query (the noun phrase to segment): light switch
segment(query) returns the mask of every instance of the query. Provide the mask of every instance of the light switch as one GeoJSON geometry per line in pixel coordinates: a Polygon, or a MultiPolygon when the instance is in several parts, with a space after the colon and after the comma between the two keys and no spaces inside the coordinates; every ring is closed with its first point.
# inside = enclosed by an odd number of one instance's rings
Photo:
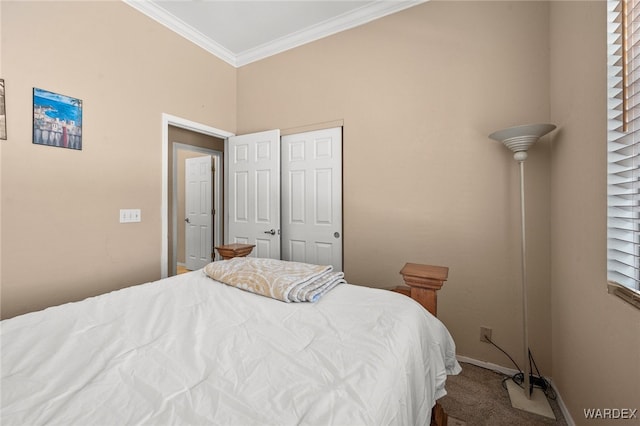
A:
{"type": "Polygon", "coordinates": [[[139,209],[120,209],[120,223],[124,223],[141,222],[141,210],[139,209]]]}

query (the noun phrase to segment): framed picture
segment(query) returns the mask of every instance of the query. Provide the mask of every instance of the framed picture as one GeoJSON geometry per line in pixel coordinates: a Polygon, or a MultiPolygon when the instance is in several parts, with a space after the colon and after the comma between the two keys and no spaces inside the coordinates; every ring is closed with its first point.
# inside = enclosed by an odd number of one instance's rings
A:
{"type": "Polygon", "coordinates": [[[33,143],[36,144],[60,147],[78,150],[82,150],[82,100],[36,88],[33,88],[33,143]]]}
{"type": "Polygon", "coordinates": [[[5,84],[4,79],[0,79],[0,139],[7,140],[6,116],[5,95],[5,84]]]}

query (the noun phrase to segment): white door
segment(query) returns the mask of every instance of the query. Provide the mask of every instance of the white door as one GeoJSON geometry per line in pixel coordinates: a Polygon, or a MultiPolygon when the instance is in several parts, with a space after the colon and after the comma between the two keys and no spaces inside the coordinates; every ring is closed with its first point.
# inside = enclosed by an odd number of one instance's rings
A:
{"type": "Polygon", "coordinates": [[[204,267],[212,260],[213,221],[212,202],[212,156],[207,156],[186,159],[185,171],[185,260],[187,269],[194,270],[204,267]]]}
{"type": "Polygon", "coordinates": [[[257,245],[251,253],[251,257],[280,259],[280,130],[271,130],[265,132],[229,137],[226,151],[227,159],[227,186],[228,190],[227,201],[229,222],[227,226],[228,234],[226,241],[233,243],[244,243],[257,245]]]}
{"type": "Polygon", "coordinates": [[[282,259],[324,265],[333,265],[335,271],[342,271],[342,128],[335,128],[284,136],[282,139],[282,259]]]}

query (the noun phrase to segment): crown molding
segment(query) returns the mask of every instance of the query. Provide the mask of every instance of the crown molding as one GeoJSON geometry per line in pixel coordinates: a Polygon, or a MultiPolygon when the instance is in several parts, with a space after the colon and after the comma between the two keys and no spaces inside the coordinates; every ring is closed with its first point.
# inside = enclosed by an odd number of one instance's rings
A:
{"type": "Polygon", "coordinates": [[[128,5],[151,18],[229,64],[237,68],[282,52],[367,23],[380,18],[423,3],[429,0],[386,1],[374,2],[351,11],[334,18],[264,44],[236,55],[224,47],[152,2],[143,0],[122,0],[128,5]]]}
{"type": "Polygon", "coordinates": [[[425,2],[428,0],[411,0],[407,1],[388,1],[371,3],[336,17],[291,34],[238,54],[236,58],[238,67],[257,61],[282,52],[329,36],[364,24],[383,17],[417,5],[425,2]]]}
{"type": "Polygon", "coordinates": [[[123,2],[173,31],[224,61],[237,68],[237,59],[235,54],[203,34],[191,26],[150,1],[140,0],[123,0],[123,2]]]}

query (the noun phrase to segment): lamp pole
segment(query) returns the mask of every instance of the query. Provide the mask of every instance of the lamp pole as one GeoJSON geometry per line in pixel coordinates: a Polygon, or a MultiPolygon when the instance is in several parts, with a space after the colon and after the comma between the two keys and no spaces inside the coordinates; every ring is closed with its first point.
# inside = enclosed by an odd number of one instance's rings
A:
{"type": "Polygon", "coordinates": [[[520,180],[520,199],[521,221],[521,272],[522,294],[522,313],[523,335],[524,357],[525,363],[524,370],[524,387],[525,395],[529,400],[531,397],[531,388],[530,383],[531,367],[529,361],[528,319],[527,279],[526,270],[526,238],[525,199],[524,163],[527,157],[526,151],[514,153],[514,157],[519,164],[520,180]]]}

